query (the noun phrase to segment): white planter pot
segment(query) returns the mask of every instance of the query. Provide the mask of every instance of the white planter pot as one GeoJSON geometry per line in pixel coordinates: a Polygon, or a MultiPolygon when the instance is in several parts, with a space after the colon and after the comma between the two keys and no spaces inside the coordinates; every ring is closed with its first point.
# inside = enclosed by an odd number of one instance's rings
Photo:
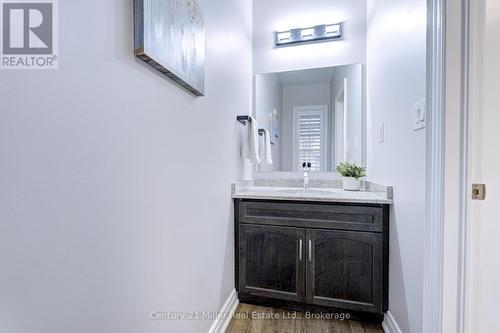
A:
{"type": "Polygon", "coordinates": [[[343,189],[347,191],[359,191],[361,188],[361,180],[358,180],[352,177],[344,177],[343,180],[343,189]]]}

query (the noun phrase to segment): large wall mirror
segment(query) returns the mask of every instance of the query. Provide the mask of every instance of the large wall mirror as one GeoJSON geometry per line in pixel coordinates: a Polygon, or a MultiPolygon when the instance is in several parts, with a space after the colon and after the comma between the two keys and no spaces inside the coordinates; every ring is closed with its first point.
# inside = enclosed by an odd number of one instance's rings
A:
{"type": "Polygon", "coordinates": [[[254,115],[261,127],[269,130],[271,134],[273,165],[261,165],[257,167],[257,172],[300,171],[304,162],[312,164],[311,171],[324,172],[332,172],[340,161],[349,161],[364,162],[365,137],[364,124],[364,101],[363,66],[359,64],[350,65],[257,75],[255,79],[255,106],[254,115]]]}

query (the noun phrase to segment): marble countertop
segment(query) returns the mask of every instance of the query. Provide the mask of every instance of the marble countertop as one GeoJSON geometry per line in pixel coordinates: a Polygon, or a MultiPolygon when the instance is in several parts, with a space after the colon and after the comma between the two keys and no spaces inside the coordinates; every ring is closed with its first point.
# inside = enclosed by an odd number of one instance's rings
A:
{"type": "Polygon", "coordinates": [[[336,188],[311,188],[307,190],[299,187],[268,187],[246,186],[235,186],[233,189],[232,198],[247,199],[287,200],[307,201],[328,202],[351,203],[382,204],[392,204],[393,200],[388,198],[387,192],[367,191],[346,191],[336,188]]]}

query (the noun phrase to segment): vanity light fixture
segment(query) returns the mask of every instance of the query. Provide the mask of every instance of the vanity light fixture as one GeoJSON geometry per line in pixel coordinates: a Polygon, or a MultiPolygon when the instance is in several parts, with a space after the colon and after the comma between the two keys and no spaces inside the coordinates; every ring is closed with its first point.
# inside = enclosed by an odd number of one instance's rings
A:
{"type": "Polygon", "coordinates": [[[342,22],[339,23],[318,25],[313,27],[291,29],[286,31],[279,31],[275,33],[275,46],[278,47],[300,44],[315,42],[321,42],[335,40],[341,40],[343,36],[342,31],[342,22]]]}

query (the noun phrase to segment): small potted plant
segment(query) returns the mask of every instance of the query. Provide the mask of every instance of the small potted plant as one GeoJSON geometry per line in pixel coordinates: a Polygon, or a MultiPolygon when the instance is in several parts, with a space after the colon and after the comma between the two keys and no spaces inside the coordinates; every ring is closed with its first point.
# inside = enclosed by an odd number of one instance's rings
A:
{"type": "Polygon", "coordinates": [[[356,191],[360,190],[361,186],[361,178],[366,177],[366,167],[360,165],[355,162],[341,162],[336,168],[337,172],[343,177],[343,189],[350,191],[356,191]]]}

